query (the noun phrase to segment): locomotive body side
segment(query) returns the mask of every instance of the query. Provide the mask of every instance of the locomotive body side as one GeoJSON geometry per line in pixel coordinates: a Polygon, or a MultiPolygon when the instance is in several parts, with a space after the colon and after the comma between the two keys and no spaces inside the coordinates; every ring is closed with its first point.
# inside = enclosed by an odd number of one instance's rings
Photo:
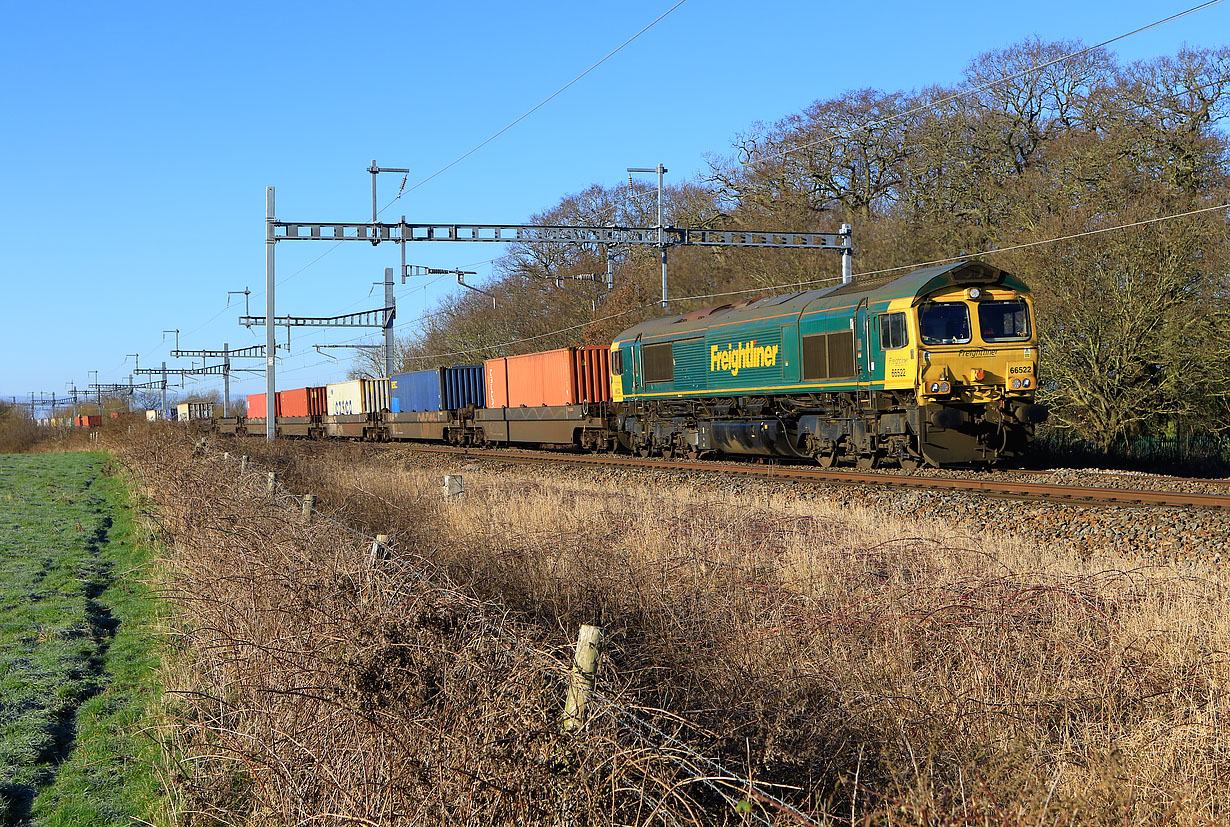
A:
{"type": "Polygon", "coordinates": [[[975,261],[920,270],[894,279],[760,299],[646,322],[620,334],[612,345],[612,389],[623,444],[640,454],[699,455],[712,452],[812,457],[825,466],[851,460],[867,468],[888,460],[902,466],[991,463],[1016,457],[1032,437],[1032,428],[1046,413],[1032,402],[1037,383],[1036,351],[1027,286],[1007,273],[975,261]]]}

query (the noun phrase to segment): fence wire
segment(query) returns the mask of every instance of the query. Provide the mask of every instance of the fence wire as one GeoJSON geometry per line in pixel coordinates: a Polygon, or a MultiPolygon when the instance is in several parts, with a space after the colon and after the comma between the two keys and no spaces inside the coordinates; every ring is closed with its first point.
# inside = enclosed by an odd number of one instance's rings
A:
{"type": "MultiPolygon", "coordinates": [[[[667,732],[635,711],[595,688],[590,691],[590,703],[604,709],[629,733],[648,743],[656,757],[691,775],[691,780],[705,786],[748,819],[771,827],[773,822],[755,809],[738,809],[758,804],[763,811],[773,810],[800,825],[819,825],[811,816],[767,791],[760,784],[731,770],[716,760],[693,750],[687,743],[667,732]]],[[[531,645],[511,630],[483,615],[480,619],[483,626],[506,646],[509,653],[524,656],[537,665],[539,672],[565,684],[571,679],[572,666],[531,645]]],[[[313,504],[310,510],[312,516],[366,544],[381,544],[378,538],[345,523],[313,504]]],[[[218,452],[205,458],[236,462],[239,466],[239,481],[243,483],[245,474],[264,480],[268,492],[269,472],[257,470],[249,457],[244,470],[244,457],[228,452],[218,452]]],[[[285,510],[303,512],[304,497],[290,492],[275,475],[272,502],[285,510]]],[[[426,575],[416,570],[408,573],[417,580],[434,588],[440,587],[426,575]]],[[[696,728],[689,721],[671,714],[685,728],[696,728]]]]}

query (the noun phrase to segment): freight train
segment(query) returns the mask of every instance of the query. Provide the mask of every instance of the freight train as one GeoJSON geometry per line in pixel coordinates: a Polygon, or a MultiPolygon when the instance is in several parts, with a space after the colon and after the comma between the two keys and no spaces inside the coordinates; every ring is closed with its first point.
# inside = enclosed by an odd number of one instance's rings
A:
{"type": "MultiPolygon", "coordinates": [[[[274,403],[275,432],[283,436],[370,440],[425,440],[468,446],[527,445],[669,457],[744,455],[814,460],[821,465],[900,466],[995,465],[1020,458],[1048,411],[1036,402],[1038,349],[1028,286],[1014,276],[978,261],[924,268],[900,276],[745,301],[644,322],[620,333],[609,346],[587,346],[485,360],[484,364],[443,368],[278,392],[274,403]]],[[[197,421],[222,434],[264,436],[269,412],[264,393],[248,397],[247,416],[197,421]]]]}

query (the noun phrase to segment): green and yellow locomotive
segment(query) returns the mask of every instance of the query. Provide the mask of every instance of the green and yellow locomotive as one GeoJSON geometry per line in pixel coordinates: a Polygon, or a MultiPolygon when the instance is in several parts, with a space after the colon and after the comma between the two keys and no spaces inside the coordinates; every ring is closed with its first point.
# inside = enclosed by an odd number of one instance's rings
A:
{"type": "Polygon", "coordinates": [[[758,299],[645,322],[621,333],[611,346],[612,399],[623,447],[643,455],[698,456],[714,452],[812,458],[825,466],[851,461],[867,469],[883,463],[910,469],[923,465],[992,464],[1013,460],[1024,450],[1047,411],[1033,401],[1038,382],[1036,341],[1028,286],[1010,274],[977,261],[921,269],[893,279],[854,282],[831,288],[758,299]]]}

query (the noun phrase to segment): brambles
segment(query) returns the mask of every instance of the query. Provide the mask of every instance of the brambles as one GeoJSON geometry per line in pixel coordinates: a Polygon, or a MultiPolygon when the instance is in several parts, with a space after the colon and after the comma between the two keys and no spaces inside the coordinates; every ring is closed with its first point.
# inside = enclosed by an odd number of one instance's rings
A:
{"type": "Polygon", "coordinates": [[[163,494],[167,530],[176,540],[181,605],[198,653],[189,677],[190,748],[232,756],[240,763],[203,764],[190,782],[197,795],[228,816],[259,811],[280,822],[328,812],[385,823],[481,820],[596,823],[735,823],[744,816],[788,825],[799,819],[746,791],[725,799],[697,779],[713,774],[698,754],[787,801],[818,823],[1052,823],[1118,824],[1163,817],[1181,825],[1226,819],[1226,642],[1222,575],[1213,569],[1153,566],[1124,571],[1054,549],[1033,549],[974,519],[907,522],[754,484],[729,493],[671,485],[622,485],[483,467],[464,469],[467,493],[444,501],[437,471],[409,468],[396,450],[369,457],[361,446],[247,444],[257,470],[276,470],[291,491],[317,493],[322,510],[365,532],[392,534],[393,559],[372,564],[368,544],[323,519],[305,527],[264,497],[264,477],[236,483],[234,466],[192,465],[185,445],[130,446],[126,456],[163,494]],[[549,663],[565,663],[577,624],[602,623],[608,640],[594,715],[575,739],[557,735],[563,683],[549,663]]]}

